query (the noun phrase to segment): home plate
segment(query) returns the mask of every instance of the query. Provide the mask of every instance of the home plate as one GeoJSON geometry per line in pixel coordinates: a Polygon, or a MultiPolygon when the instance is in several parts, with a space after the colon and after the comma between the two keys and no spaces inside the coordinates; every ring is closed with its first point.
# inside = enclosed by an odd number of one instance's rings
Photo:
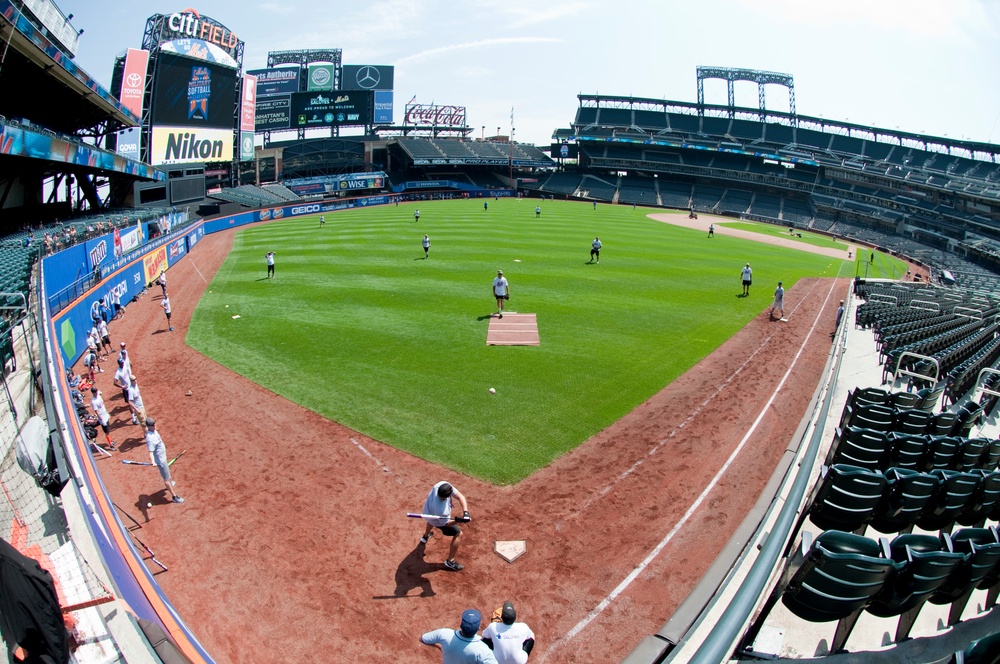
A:
{"type": "Polygon", "coordinates": [[[525,540],[498,541],[495,542],[495,552],[508,563],[512,563],[517,559],[526,553],[526,544],[525,540]]]}

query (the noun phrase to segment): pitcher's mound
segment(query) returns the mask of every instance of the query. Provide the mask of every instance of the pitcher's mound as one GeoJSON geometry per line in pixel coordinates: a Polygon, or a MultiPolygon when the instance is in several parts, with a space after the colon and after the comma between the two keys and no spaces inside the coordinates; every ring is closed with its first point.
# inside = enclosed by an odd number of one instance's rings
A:
{"type": "Polygon", "coordinates": [[[537,327],[536,314],[528,314],[506,313],[502,319],[495,315],[491,316],[488,328],[486,341],[487,345],[530,345],[537,346],[541,344],[537,327]]]}

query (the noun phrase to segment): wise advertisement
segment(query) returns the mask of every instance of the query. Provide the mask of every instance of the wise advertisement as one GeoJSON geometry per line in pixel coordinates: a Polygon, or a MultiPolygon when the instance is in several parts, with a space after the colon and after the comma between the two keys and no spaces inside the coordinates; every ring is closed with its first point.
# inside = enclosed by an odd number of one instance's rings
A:
{"type": "Polygon", "coordinates": [[[229,129],[222,129],[168,126],[153,126],[150,156],[150,163],[154,165],[169,164],[229,161],[233,160],[233,131],[229,129]]]}
{"type": "Polygon", "coordinates": [[[166,246],[162,246],[143,256],[143,270],[145,283],[149,284],[159,277],[159,275],[167,269],[168,265],[168,255],[166,246]]]}

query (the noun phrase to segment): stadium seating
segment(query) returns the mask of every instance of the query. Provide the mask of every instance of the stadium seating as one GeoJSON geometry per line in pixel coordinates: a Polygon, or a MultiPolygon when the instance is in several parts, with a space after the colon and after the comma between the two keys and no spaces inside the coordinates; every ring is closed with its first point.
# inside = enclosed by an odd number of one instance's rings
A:
{"type": "Polygon", "coordinates": [[[871,519],[889,484],[882,473],[865,468],[843,464],[836,464],[821,469],[821,478],[811,505],[807,512],[810,519],[817,526],[825,530],[857,531],[864,528],[871,519]]]}

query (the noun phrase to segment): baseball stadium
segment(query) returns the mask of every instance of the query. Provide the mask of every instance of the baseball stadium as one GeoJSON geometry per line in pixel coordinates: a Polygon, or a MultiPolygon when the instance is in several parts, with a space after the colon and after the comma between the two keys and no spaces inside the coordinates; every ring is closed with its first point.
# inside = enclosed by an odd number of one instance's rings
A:
{"type": "Polygon", "coordinates": [[[0,95],[0,353],[6,408],[0,417],[1,635],[11,662],[435,662],[459,638],[484,662],[675,664],[767,660],[928,663],[1000,661],[1000,422],[1000,146],[799,114],[791,74],[743,68],[698,67],[695,102],[583,93],[548,145],[532,145],[470,123],[466,106],[408,103],[395,124],[393,66],[345,63],[341,48],[269,52],[265,69],[244,69],[244,41],[223,23],[191,9],[153,14],[115,63],[109,89],[73,62],[81,32],[51,0],[0,0],[0,90],[35,90],[35,95],[0,95]],[[704,85],[725,80],[727,104],[705,103],[704,85]],[[736,85],[757,85],[758,106],[736,105],[736,85]],[[764,86],[783,87],[789,108],[767,108],[764,86]]]}

